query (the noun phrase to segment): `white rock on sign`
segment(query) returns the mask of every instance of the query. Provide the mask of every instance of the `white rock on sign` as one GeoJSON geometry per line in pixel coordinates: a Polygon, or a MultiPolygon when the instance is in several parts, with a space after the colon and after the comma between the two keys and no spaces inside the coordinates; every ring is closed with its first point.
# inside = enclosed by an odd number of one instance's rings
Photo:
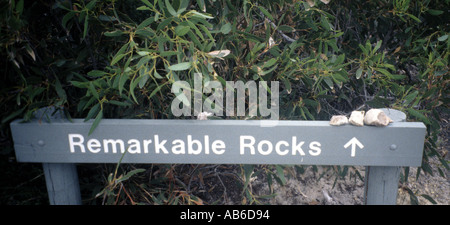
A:
{"type": "Polygon", "coordinates": [[[346,116],[342,115],[333,115],[331,119],[330,120],[329,124],[335,126],[339,126],[344,125],[349,123],[348,118],[346,116]]]}
{"type": "Polygon", "coordinates": [[[368,125],[377,126],[386,126],[391,122],[393,122],[382,110],[378,109],[370,109],[366,114],[364,118],[364,124],[368,125]]]}
{"type": "Polygon", "coordinates": [[[349,119],[350,124],[357,126],[363,126],[364,124],[364,111],[353,111],[349,119]]]}

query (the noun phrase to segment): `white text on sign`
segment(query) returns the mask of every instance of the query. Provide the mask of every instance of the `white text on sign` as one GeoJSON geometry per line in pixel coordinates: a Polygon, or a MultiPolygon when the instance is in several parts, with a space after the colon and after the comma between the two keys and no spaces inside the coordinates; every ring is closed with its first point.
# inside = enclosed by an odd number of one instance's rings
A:
{"type": "MultiPolygon", "coordinates": [[[[223,140],[217,139],[213,140],[209,135],[205,135],[201,138],[195,138],[191,135],[187,135],[185,139],[175,139],[171,141],[163,138],[158,135],[153,135],[153,139],[146,139],[142,140],[134,139],[125,140],[119,139],[103,139],[99,140],[94,138],[86,140],[82,134],[68,134],[68,138],[69,148],[71,153],[109,153],[107,154],[123,153],[127,152],[131,154],[170,154],[181,155],[186,154],[193,155],[208,154],[223,155],[226,151],[226,144],[223,140]]],[[[306,155],[317,156],[321,154],[321,143],[317,141],[313,141],[308,143],[300,140],[297,136],[293,136],[288,140],[281,140],[274,142],[267,140],[258,140],[254,137],[250,135],[239,135],[239,155],[265,155],[276,154],[281,156],[292,155],[304,156],[306,155]]]]}

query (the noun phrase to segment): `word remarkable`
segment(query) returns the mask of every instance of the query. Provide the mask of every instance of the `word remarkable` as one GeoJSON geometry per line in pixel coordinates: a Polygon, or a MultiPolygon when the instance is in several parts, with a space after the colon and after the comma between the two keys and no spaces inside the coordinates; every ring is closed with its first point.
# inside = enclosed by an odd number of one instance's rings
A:
{"type": "MultiPolygon", "coordinates": [[[[225,81],[225,98],[226,108],[225,110],[226,116],[256,116],[258,111],[261,116],[265,117],[270,115],[271,120],[279,120],[279,81],[270,81],[270,89],[266,81],[259,81],[257,85],[256,81],[250,80],[245,83],[242,81],[225,81]],[[270,94],[270,104],[268,104],[268,91],[270,94]],[[246,89],[248,92],[248,101],[246,101],[246,89]],[[246,113],[246,103],[248,106],[248,115],[246,113]],[[235,105],[235,94],[236,96],[236,108],[235,105]]],[[[172,114],[177,117],[184,116],[191,116],[193,111],[193,116],[197,116],[203,111],[211,113],[215,116],[224,116],[224,89],[221,82],[217,81],[207,81],[203,84],[203,78],[201,73],[194,73],[193,89],[187,81],[175,81],[172,85],[171,92],[175,94],[176,98],[172,101],[171,108],[172,114]],[[212,94],[203,101],[203,94],[212,94]],[[191,94],[193,91],[193,104],[191,94]]]]}
{"type": "MultiPolygon", "coordinates": [[[[175,139],[170,141],[161,137],[157,134],[153,135],[153,139],[146,139],[142,140],[134,139],[125,140],[119,139],[104,139],[100,140],[94,138],[86,140],[82,134],[68,134],[68,140],[70,152],[75,153],[79,152],[84,153],[107,153],[112,154],[116,153],[145,154],[173,154],[178,155],[182,154],[197,155],[203,154],[208,155],[210,154],[221,155],[227,152],[227,145],[224,140],[217,139],[213,141],[209,135],[205,135],[200,139],[193,138],[192,135],[187,135],[185,139],[175,139]]],[[[317,156],[321,154],[321,142],[313,141],[308,144],[294,136],[287,140],[280,140],[274,143],[268,140],[258,140],[254,137],[250,135],[240,135],[238,140],[239,146],[239,155],[269,155],[274,153],[281,156],[290,155],[295,155],[304,156],[307,154],[313,156],[317,156]]]]}

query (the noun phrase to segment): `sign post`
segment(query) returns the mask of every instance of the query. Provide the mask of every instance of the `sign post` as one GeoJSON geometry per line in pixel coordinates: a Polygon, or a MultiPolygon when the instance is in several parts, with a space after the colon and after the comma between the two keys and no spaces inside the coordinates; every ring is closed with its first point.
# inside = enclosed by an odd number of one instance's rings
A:
{"type": "MultiPolygon", "coordinates": [[[[281,164],[304,165],[357,165],[370,166],[366,175],[366,192],[365,197],[367,204],[396,204],[391,201],[370,201],[372,197],[376,199],[380,197],[378,190],[379,183],[387,184],[382,180],[388,180],[397,184],[385,186],[387,196],[397,192],[397,187],[399,166],[421,166],[423,146],[426,129],[423,123],[411,122],[395,122],[386,127],[374,127],[370,126],[358,127],[348,125],[336,127],[329,125],[328,121],[274,121],[252,120],[162,120],[127,119],[103,119],[94,132],[88,135],[92,122],[85,122],[81,119],[75,119],[71,122],[62,119],[53,119],[50,123],[43,121],[33,121],[29,123],[20,123],[19,119],[10,124],[18,162],[34,162],[63,164],[88,163],[117,163],[123,155],[122,163],[175,163],[198,164],[281,164]],[[383,168],[380,176],[377,168],[383,168]]],[[[60,169],[66,173],[77,170],[69,169],[60,169]]],[[[50,179],[51,184],[59,186],[54,179],[50,179]]],[[[70,176],[65,176],[75,180],[75,172],[70,176]]],[[[46,177],[55,175],[46,173],[46,177]]],[[[66,204],[75,204],[75,200],[66,204]]]]}
{"type": "MultiPolygon", "coordinates": [[[[398,189],[398,184],[400,173],[400,166],[386,166],[382,167],[376,166],[366,166],[365,177],[364,204],[369,205],[394,205],[396,204],[398,189]]],[[[387,109],[383,109],[384,113],[395,122],[402,122],[406,121],[406,115],[402,112],[397,110],[387,109]]],[[[388,147],[392,151],[396,151],[398,147],[395,143],[388,147]]]]}

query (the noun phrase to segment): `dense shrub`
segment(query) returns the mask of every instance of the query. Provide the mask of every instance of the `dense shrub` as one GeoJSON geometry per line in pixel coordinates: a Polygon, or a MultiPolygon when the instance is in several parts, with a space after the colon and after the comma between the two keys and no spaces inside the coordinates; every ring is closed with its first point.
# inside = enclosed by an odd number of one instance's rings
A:
{"type": "MultiPolygon", "coordinates": [[[[63,106],[67,116],[95,120],[93,128],[103,118],[147,118],[162,119],[175,118],[170,111],[170,104],[175,97],[170,90],[173,81],[182,80],[193,83],[193,73],[202,73],[204,81],[213,80],[224,81],[251,80],[280,81],[280,119],[299,120],[326,120],[335,114],[347,114],[353,110],[386,107],[398,109],[407,113],[409,120],[424,122],[428,129],[422,170],[430,174],[429,156],[441,160],[440,174],[444,175],[443,169],[448,169],[447,163],[436,149],[441,114],[448,113],[449,94],[448,63],[450,50],[448,1],[412,1],[404,0],[348,1],[280,0],[276,1],[200,0],[166,0],[98,1],[90,0],[34,1],[12,0],[0,2],[1,18],[0,36],[2,64],[0,68],[2,76],[0,96],[2,131],[6,136],[9,122],[16,118],[30,119],[37,108],[50,105],[63,106]],[[230,54],[224,56],[211,53],[220,50],[229,50],[230,54]]],[[[240,116],[226,119],[248,119],[240,116]]],[[[273,171],[273,176],[282,175],[273,171]]]]}

